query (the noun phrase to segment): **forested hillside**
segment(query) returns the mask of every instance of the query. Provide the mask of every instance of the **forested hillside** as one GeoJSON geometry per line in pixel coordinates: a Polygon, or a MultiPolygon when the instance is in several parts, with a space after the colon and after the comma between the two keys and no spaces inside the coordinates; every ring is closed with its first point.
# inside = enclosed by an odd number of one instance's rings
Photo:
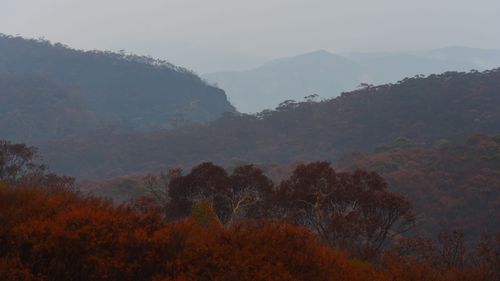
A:
{"type": "Polygon", "coordinates": [[[50,79],[30,76],[0,75],[0,137],[9,139],[13,141],[29,142],[59,138],[73,134],[80,134],[100,126],[100,122],[93,112],[89,111],[73,90],[50,79]]]}
{"type": "Polygon", "coordinates": [[[226,165],[237,162],[269,163],[286,164],[296,161],[319,160],[334,160],[346,153],[356,150],[372,151],[393,145],[402,139],[405,145],[428,147],[444,140],[461,143],[476,133],[494,135],[500,132],[500,69],[490,71],[463,73],[452,72],[424,77],[407,78],[397,83],[378,86],[369,86],[361,90],[343,94],[337,98],[320,102],[307,101],[301,103],[285,102],[275,111],[265,111],[255,115],[241,115],[229,114],[209,124],[193,126],[175,130],[136,134],[111,134],[105,131],[76,138],[69,138],[44,145],[41,150],[51,166],[57,171],[71,175],[96,178],[113,176],[136,172],[153,171],[172,165],[191,166],[205,159],[226,165]]]}
{"type": "MultiPolygon", "coordinates": [[[[478,238],[482,232],[500,232],[500,216],[496,210],[500,209],[500,136],[493,137],[481,135],[474,135],[464,144],[456,144],[444,141],[437,143],[434,147],[420,148],[400,144],[377,152],[369,153],[355,152],[346,154],[336,162],[335,168],[341,171],[353,171],[360,169],[377,172],[387,181],[391,191],[405,196],[411,203],[417,214],[416,220],[420,234],[435,238],[442,230],[459,229],[466,233],[467,242],[478,238]]],[[[142,175],[129,175],[109,179],[86,182],[82,184],[82,191],[99,196],[113,199],[116,203],[125,202],[149,193],[147,178],[142,175]]],[[[288,178],[299,163],[288,165],[259,165],[266,175],[276,183],[288,178]]]]}
{"type": "MultiPolygon", "coordinates": [[[[109,52],[75,50],[61,44],[55,44],[42,40],[30,40],[19,37],[0,35],[0,73],[13,75],[42,77],[52,80],[73,90],[74,95],[78,97],[86,111],[93,112],[100,121],[120,123],[134,129],[169,128],[192,122],[203,122],[214,120],[226,111],[233,112],[235,108],[228,102],[223,90],[208,85],[192,72],[160,60],[145,57],[109,52]]],[[[1,92],[15,98],[15,93],[21,91],[10,86],[8,94],[4,88],[1,92]]],[[[30,114],[41,120],[49,117],[40,112],[35,111],[30,114]]],[[[29,94],[36,95],[36,91],[28,91],[24,97],[24,101],[28,102],[29,94]]],[[[23,115],[19,114],[17,118],[22,122],[30,122],[23,119],[23,115]]],[[[14,135],[2,135],[2,137],[13,137],[22,132],[14,132],[14,135]]]]}
{"type": "Polygon", "coordinates": [[[447,229],[462,229],[470,238],[477,237],[484,231],[500,231],[500,215],[498,211],[500,207],[500,135],[493,137],[481,135],[474,135],[464,144],[459,145],[444,141],[439,142],[433,148],[399,147],[395,146],[383,151],[365,154],[361,153],[353,153],[345,156],[337,165],[344,169],[366,169],[378,172],[387,180],[392,190],[409,198],[418,214],[417,220],[422,230],[431,236],[447,229]]]}

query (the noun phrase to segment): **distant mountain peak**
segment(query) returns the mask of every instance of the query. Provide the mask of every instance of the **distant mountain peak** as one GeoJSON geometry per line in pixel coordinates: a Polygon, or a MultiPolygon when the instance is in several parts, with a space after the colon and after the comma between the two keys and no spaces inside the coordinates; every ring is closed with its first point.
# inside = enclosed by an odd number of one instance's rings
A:
{"type": "Polygon", "coordinates": [[[302,54],[296,57],[305,56],[337,56],[324,49],[320,49],[315,51],[314,51],[303,54],[302,54]]]}
{"type": "Polygon", "coordinates": [[[407,77],[412,77],[418,74],[428,75],[441,73],[449,71],[468,71],[472,69],[483,70],[495,68],[500,66],[500,51],[487,50],[467,47],[454,46],[433,50],[408,52],[344,53],[337,54],[321,49],[306,53],[273,60],[257,68],[245,71],[204,74],[204,78],[221,86],[231,98],[231,102],[242,112],[257,112],[267,108],[273,108],[282,101],[292,99],[299,100],[309,93],[314,93],[324,97],[334,97],[345,91],[353,90],[361,83],[379,84],[393,83],[407,77]]]}
{"type": "Polygon", "coordinates": [[[345,57],[341,55],[335,54],[322,49],[316,51],[300,54],[295,56],[282,58],[271,61],[265,64],[258,68],[259,69],[285,64],[298,64],[305,63],[330,62],[352,63],[354,62],[345,57]]]}

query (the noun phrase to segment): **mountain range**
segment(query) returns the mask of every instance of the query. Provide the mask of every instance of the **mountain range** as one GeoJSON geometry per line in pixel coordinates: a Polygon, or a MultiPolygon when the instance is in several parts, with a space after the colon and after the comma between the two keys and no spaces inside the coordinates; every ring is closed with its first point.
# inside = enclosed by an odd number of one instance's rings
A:
{"type": "Polygon", "coordinates": [[[357,150],[371,151],[411,144],[423,147],[430,147],[443,141],[463,142],[475,133],[494,135],[500,132],[500,69],[481,72],[449,72],[439,75],[403,79],[400,83],[368,87],[344,94],[338,97],[319,102],[307,101],[297,103],[291,102],[283,104],[275,110],[262,112],[254,115],[228,113],[210,123],[186,126],[172,130],[159,130],[152,132],[132,132],[116,134],[106,130],[45,143],[40,149],[52,168],[60,173],[85,178],[99,178],[161,170],[173,165],[189,167],[205,160],[227,165],[238,163],[264,163],[287,164],[297,161],[320,160],[334,161],[346,153],[357,150]]]}
{"type": "Polygon", "coordinates": [[[269,62],[257,68],[238,72],[222,72],[210,73],[202,75],[204,79],[219,86],[225,90],[232,104],[241,112],[259,112],[265,109],[273,109],[286,100],[292,100],[301,101],[305,96],[316,95],[325,98],[335,97],[346,91],[355,90],[361,83],[368,84],[377,84],[394,83],[403,78],[418,75],[438,74],[448,71],[456,71],[483,70],[495,68],[500,66],[500,50],[489,50],[461,47],[449,47],[427,51],[413,52],[357,53],[335,54],[322,50],[287,58],[280,59],[269,62]]]}

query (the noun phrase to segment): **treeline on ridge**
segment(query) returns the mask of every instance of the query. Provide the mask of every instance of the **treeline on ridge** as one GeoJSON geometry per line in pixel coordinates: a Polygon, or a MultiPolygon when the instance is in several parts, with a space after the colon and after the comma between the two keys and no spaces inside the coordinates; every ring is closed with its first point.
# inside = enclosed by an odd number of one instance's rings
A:
{"type": "Polygon", "coordinates": [[[373,151],[380,145],[390,143],[401,137],[411,139],[417,146],[426,147],[433,146],[442,140],[458,143],[463,142],[476,133],[494,135],[500,132],[500,113],[497,106],[500,102],[500,69],[482,72],[458,73],[453,72],[425,77],[408,78],[399,83],[379,86],[370,86],[327,101],[285,102],[274,111],[265,111],[255,115],[243,115],[227,114],[210,124],[189,126],[174,130],[134,134],[114,134],[104,131],[92,134],[59,140],[42,145],[41,149],[49,164],[58,172],[80,177],[93,178],[103,178],[127,174],[162,170],[166,166],[179,165],[190,167],[206,159],[225,165],[237,162],[289,164],[296,161],[319,160],[334,161],[341,156],[354,150],[373,151]]]}
{"type": "Polygon", "coordinates": [[[91,131],[107,126],[106,131],[125,131],[144,130],[175,127],[190,122],[208,122],[219,117],[225,112],[235,112],[234,108],[228,101],[224,91],[208,84],[192,72],[163,61],[146,57],[106,51],[86,51],[73,49],[58,43],[54,44],[45,40],[28,39],[0,34],[0,97],[7,96],[2,105],[11,109],[27,109],[14,113],[10,110],[0,108],[0,116],[10,117],[0,119],[0,126],[6,128],[0,138],[38,144],[44,141],[91,131]],[[34,122],[49,129],[30,134],[24,133],[34,122]],[[55,120],[54,112],[62,117],[72,117],[67,122],[55,120]],[[49,100],[54,100],[57,105],[49,105],[49,110],[42,107],[49,100]],[[90,114],[98,123],[93,123],[86,119],[90,114]],[[41,101],[41,97],[48,97],[46,102],[41,101]]]}

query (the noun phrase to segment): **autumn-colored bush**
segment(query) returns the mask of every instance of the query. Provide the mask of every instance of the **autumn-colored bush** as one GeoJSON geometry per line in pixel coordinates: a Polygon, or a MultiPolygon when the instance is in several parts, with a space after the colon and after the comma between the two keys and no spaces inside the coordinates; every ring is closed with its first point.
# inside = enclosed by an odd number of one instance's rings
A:
{"type": "Polygon", "coordinates": [[[126,205],[116,206],[105,200],[81,195],[73,191],[19,186],[14,188],[7,187],[0,190],[0,280],[10,281],[17,280],[222,280],[343,280],[347,281],[368,280],[392,281],[396,280],[429,281],[474,280],[493,281],[498,275],[499,237],[486,237],[481,244],[477,262],[466,264],[442,261],[461,261],[461,259],[442,259],[438,261],[421,257],[439,257],[439,253],[455,253],[449,250],[460,246],[460,236],[443,236],[442,245],[433,248],[419,247],[419,251],[410,254],[395,250],[386,253],[384,260],[373,263],[352,258],[350,253],[341,251],[321,243],[319,238],[308,229],[274,221],[241,220],[228,227],[210,220],[200,220],[200,214],[205,208],[199,206],[192,217],[168,223],[162,208],[156,205],[153,199],[144,198],[126,205]]]}
{"type": "Polygon", "coordinates": [[[37,280],[132,280],[141,276],[138,270],[145,246],[147,233],[161,226],[160,221],[151,221],[149,217],[133,211],[127,207],[115,207],[109,202],[94,198],[83,198],[73,192],[59,191],[51,192],[35,188],[25,188],[19,187],[14,189],[8,188],[1,191],[0,201],[2,253],[2,262],[17,262],[37,280]]]}
{"type": "Polygon", "coordinates": [[[0,274],[2,280],[364,280],[376,278],[380,274],[368,264],[351,260],[343,253],[324,246],[311,232],[305,229],[275,222],[240,222],[227,229],[219,225],[203,225],[191,218],[165,224],[162,213],[147,201],[116,207],[107,201],[90,197],[83,197],[73,192],[63,191],[52,191],[36,188],[17,187],[0,190],[0,274]]]}

